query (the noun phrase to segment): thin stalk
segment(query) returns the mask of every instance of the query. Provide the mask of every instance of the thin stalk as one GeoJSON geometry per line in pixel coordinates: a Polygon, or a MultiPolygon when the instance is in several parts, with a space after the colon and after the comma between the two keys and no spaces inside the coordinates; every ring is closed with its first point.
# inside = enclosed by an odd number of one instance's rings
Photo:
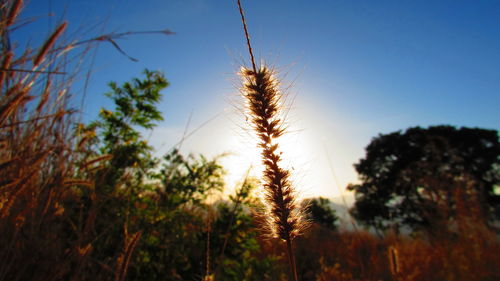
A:
{"type": "Polygon", "coordinates": [[[253,52],[250,41],[250,37],[248,31],[246,21],[244,15],[243,9],[241,5],[241,1],[239,0],[237,1],[239,10],[241,17],[242,22],[245,34],[246,42],[247,40],[247,45],[249,52],[253,69],[254,72],[257,72],[257,70],[254,57],[253,52]]]}
{"type": "Polygon", "coordinates": [[[278,88],[278,82],[274,76],[274,72],[265,66],[256,67],[246,23],[240,0],[237,0],[253,69],[242,68],[241,73],[243,80],[242,96],[246,99],[249,120],[251,120],[252,128],[259,138],[259,146],[261,150],[262,160],[264,166],[263,183],[268,214],[266,215],[268,227],[274,237],[278,238],[286,243],[286,250],[290,266],[291,273],[294,281],[298,281],[296,265],[293,250],[292,240],[298,235],[304,227],[304,221],[301,210],[297,207],[295,191],[290,179],[290,171],[282,167],[282,154],[279,148],[278,138],[285,133],[285,126],[281,117],[282,103],[282,96],[278,88]]]}
{"type": "Polygon", "coordinates": [[[287,255],[289,262],[291,270],[291,272],[294,281],[298,281],[295,258],[293,252],[293,248],[292,241],[290,238],[286,240],[287,250],[287,255]]]}

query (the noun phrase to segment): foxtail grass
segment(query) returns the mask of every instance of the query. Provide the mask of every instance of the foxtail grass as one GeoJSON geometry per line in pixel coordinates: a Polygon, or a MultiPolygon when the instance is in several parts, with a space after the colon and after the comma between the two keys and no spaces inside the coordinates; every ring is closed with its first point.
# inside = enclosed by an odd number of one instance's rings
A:
{"type": "Polygon", "coordinates": [[[282,153],[280,149],[278,140],[286,131],[286,127],[281,117],[283,108],[283,97],[279,89],[279,84],[274,72],[269,68],[262,65],[257,67],[254,57],[242,6],[240,0],[237,1],[245,34],[248,49],[252,65],[251,69],[243,67],[240,72],[243,82],[241,92],[245,100],[248,118],[252,124],[252,128],[259,140],[258,146],[261,151],[261,157],[264,168],[262,180],[265,193],[265,198],[267,209],[266,219],[267,229],[273,237],[281,239],[286,245],[286,252],[290,266],[292,279],[298,281],[295,258],[293,252],[293,240],[299,235],[305,224],[301,210],[296,201],[297,196],[290,178],[290,171],[284,168],[282,162],[282,153]]]}
{"type": "Polygon", "coordinates": [[[265,192],[265,200],[268,206],[267,223],[267,228],[273,236],[282,240],[286,243],[287,254],[294,280],[298,280],[292,242],[300,233],[304,226],[304,221],[301,210],[297,204],[295,191],[290,178],[290,172],[282,166],[282,154],[279,149],[278,138],[286,132],[283,121],[279,116],[281,96],[277,88],[277,81],[273,78],[272,71],[266,67],[261,67],[257,72],[244,68],[240,72],[244,80],[242,92],[247,104],[248,112],[254,131],[259,139],[259,146],[264,167],[263,178],[263,184],[265,192]]]}
{"type": "Polygon", "coordinates": [[[129,238],[125,237],[130,241],[126,241],[125,250],[121,257],[118,260],[117,269],[115,273],[115,281],[124,281],[126,277],[128,268],[134,251],[137,246],[141,236],[142,236],[142,231],[140,231],[134,234],[129,238]]]}
{"type": "MultiPolygon", "coordinates": [[[[94,244],[104,233],[97,233],[95,222],[99,217],[97,203],[104,202],[103,198],[96,196],[95,187],[100,185],[99,179],[93,175],[111,155],[98,155],[94,158],[84,150],[95,135],[88,131],[80,137],[73,129],[76,124],[72,115],[76,111],[69,108],[72,82],[80,69],[89,49],[74,50],[74,46],[103,41],[103,36],[70,44],[63,39],[68,25],[65,21],[58,24],[46,39],[37,47],[20,48],[10,35],[16,30],[24,26],[25,20],[19,18],[26,1],[20,0],[0,0],[0,221],[0,280],[110,280],[111,272],[115,273],[115,280],[124,280],[135,248],[141,236],[139,231],[122,248],[116,247],[98,261],[93,254],[94,244]],[[117,268],[105,271],[106,266],[111,268],[115,264],[117,268]]],[[[133,33],[116,34],[111,33],[106,38],[116,44],[113,40],[133,33]]]]}

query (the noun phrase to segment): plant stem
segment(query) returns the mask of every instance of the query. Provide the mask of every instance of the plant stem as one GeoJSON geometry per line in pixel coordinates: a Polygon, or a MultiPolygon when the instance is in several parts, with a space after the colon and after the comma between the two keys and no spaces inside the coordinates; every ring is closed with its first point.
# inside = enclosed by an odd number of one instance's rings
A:
{"type": "Polygon", "coordinates": [[[296,266],[295,258],[293,252],[292,241],[289,237],[286,241],[287,249],[287,254],[290,266],[292,276],[294,281],[298,281],[297,271],[296,266]]]}

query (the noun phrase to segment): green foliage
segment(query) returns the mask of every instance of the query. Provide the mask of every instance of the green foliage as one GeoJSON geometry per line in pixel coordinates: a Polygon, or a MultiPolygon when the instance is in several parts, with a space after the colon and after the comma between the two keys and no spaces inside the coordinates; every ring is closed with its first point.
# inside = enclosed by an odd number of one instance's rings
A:
{"type": "Polygon", "coordinates": [[[307,205],[307,218],[311,221],[331,230],[336,230],[336,223],[338,220],[335,210],[332,209],[330,205],[331,203],[329,199],[321,197],[310,199],[305,201],[307,205]]]}
{"type": "Polygon", "coordinates": [[[485,218],[492,220],[498,219],[500,214],[500,198],[494,189],[500,185],[500,145],[497,131],[493,130],[464,128],[458,129],[448,126],[438,126],[425,129],[417,127],[408,129],[404,133],[398,132],[379,136],[373,139],[366,149],[366,157],[355,165],[362,183],[349,186],[356,194],[356,201],[353,213],[358,220],[372,226],[383,228],[392,223],[407,225],[416,228],[435,229],[446,224],[451,219],[461,216],[469,216],[479,220],[485,218]]]}
{"type": "MultiPolygon", "coordinates": [[[[217,219],[214,223],[212,231],[216,234],[212,242],[214,243],[214,249],[223,249],[224,243],[227,243],[223,256],[219,256],[220,259],[218,279],[222,280],[242,280],[248,277],[248,271],[252,269],[255,258],[252,253],[258,251],[259,245],[256,239],[257,234],[253,227],[252,218],[240,208],[233,209],[230,205],[223,203],[218,206],[218,215],[217,219]]],[[[216,257],[221,254],[220,250],[215,253],[216,257]]]]}
{"type": "MultiPolygon", "coordinates": [[[[147,203],[147,199],[140,197],[143,192],[154,189],[152,179],[158,160],[153,157],[153,149],[143,138],[140,131],[153,128],[157,122],[163,119],[156,106],[161,97],[160,91],[165,88],[168,84],[162,73],[145,70],[143,79],[135,79],[118,87],[115,82],[110,83],[111,91],[106,94],[115,104],[115,110],[101,109],[98,119],[87,126],[79,125],[76,132],[84,138],[90,137],[86,144],[86,154],[94,158],[105,157],[111,158],[108,162],[98,163],[98,167],[89,170],[88,164],[82,164],[87,177],[93,178],[95,189],[82,189],[82,210],[91,210],[95,217],[86,219],[93,219],[93,231],[98,234],[98,239],[92,241],[94,249],[93,256],[100,266],[112,268],[124,248],[125,243],[132,234],[142,230],[138,218],[142,219],[142,215],[138,216],[138,209],[134,206],[147,203]]],[[[150,215],[146,211],[143,215],[150,215]]]]}
{"type": "Polygon", "coordinates": [[[170,206],[175,207],[188,203],[195,204],[199,204],[206,199],[210,192],[222,191],[224,186],[223,176],[224,174],[223,168],[217,163],[217,159],[209,160],[202,156],[196,161],[192,155],[186,159],[175,150],[165,156],[161,171],[156,177],[161,182],[161,186],[168,198],[166,203],[170,206]]]}
{"type": "MultiPolygon", "coordinates": [[[[116,273],[127,268],[126,280],[286,280],[285,259],[279,241],[264,241],[257,235],[259,222],[252,217],[248,207],[258,204],[252,195],[256,182],[248,178],[229,200],[208,204],[206,198],[224,189],[223,169],[215,159],[181,155],[176,149],[159,160],[140,133],[154,128],[163,118],[157,106],[167,82],[160,72],[144,71],[145,76],[123,84],[110,83],[111,91],[106,94],[115,104],[114,109],[102,109],[97,120],[88,125],[78,124],[75,135],[71,133],[66,98],[53,95],[67,91],[65,75],[60,80],[40,73],[39,69],[65,70],[68,60],[58,51],[68,48],[49,48],[54,59],[44,61],[31,72],[28,65],[34,53],[27,48],[19,57],[12,54],[17,48],[5,48],[2,54],[3,74],[0,79],[1,98],[0,159],[0,280],[121,280],[116,273]],[[137,246],[132,249],[130,241],[141,234],[137,246]],[[133,252],[130,264],[125,256],[133,252]],[[18,71],[28,66],[28,71],[18,71]]],[[[325,198],[310,201],[309,218],[316,222],[307,234],[296,239],[297,262],[301,280],[400,280],[404,276],[405,280],[498,280],[500,275],[498,264],[500,249],[498,234],[483,226],[482,216],[492,220],[500,217],[498,192],[500,173],[498,133],[490,130],[443,127],[433,127],[426,130],[418,128],[379,137],[367,148],[367,157],[356,166],[364,182],[350,187],[357,192],[355,215],[370,225],[384,225],[384,220],[393,219],[408,224],[430,225],[443,210],[446,218],[466,215],[474,219],[460,221],[459,228],[467,235],[435,238],[432,242],[401,236],[380,238],[366,232],[342,232],[335,229],[336,216],[325,198]],[[398,257],[398,272],[390,272],[387,250],[392,248],[398,257]]],[[[0,0],[2,43],[9,45],[9,33],[23,23],[14,21],[24,2],[0,0]]]]}
{"type": "Polygon", "coordinates": [[[273,255],[261,256],[260,251],[261,247],[258,238],[259,233],[255,226],[254,218],[244,209],[255,204],[255,199],[250,196],[257,183],[255,179],[247,178],[242,184],[234,196],[230,196],[230,202],[220,202],[217,207],[217,216],[210,229],[213,238],[211,242],[215,251],[212,251],[212,260],[214,260],[214,275],[217,280],[278,280],[281,273],[281,269],[277,267],[278,263],[277,257],[273,255]]]}
{"type": "Polygon", "coordinates": [[[136,78],[130,82],[126,82],[119,88],[115,82],[108,83],[112,91],[105,94],[112,99],[116,107],[114,111],[105,109],[101,109],[98,120],[90,124],[88,129],[92,129],[97,130],[98,142],[99,149],[102,154],[111,154],[113,158],[111,166],[116,174],[112,179],[123,175],[124,169],[132,166],[142,168],[146,174],[148,168],[154,167],[155,161],[151,155],[152,149],[142,137],[139,130],[142,129],[151,129],[156,126],[156,122],[163,120],[161,113],[156,107],[161,98],[160,91],[168,86],[168,83],[161,72],[144,70],[145,79],[141,80],[136,78]]]}
{"type": "Polygon", "coordinates": [[[128,270],[128,280],[190,280],[199,279],[207,274],[207,268],[218,274],[218,280],[276,280],[272,278],[262,278],[274,272],[276,258],[271,256],[261,259],[256,257],[260,249],[252,217],[243,209],[244,204],[251,204],[250,191],[254,185],[252,181],[246,181],[236,195],[231,198],[231,203],[222,202],[216,207],[206,204],[206,199],[211,195],[221,192],[225,185],[223,179],[224,171],[217,158],[209,160],[204,157],[184,156],[175,149],[160,159],[153,158],[153,148],[147,145],[140,132],[154,127],[156,122],[163,119],[156,106],[161,97],[160,91],[168,85],[161,73],[146,71],[144,80],[135,79],[119,87],[114,83],[109,83],[112,91],[106,94],[115,104],[114,110],[101,109],[98,120],[87,126],[78,126],[78,132],[83,138],[95,136],[86,144],[87,154],[94,157],[111,156],[111,161],[101,164],[96,171],[91,173],[96,183],[95,192],[83,190],[84,208],[98,210],[94,230],[102,235],[94,242],[93,258],[98,261],[98,266],[113,268],[113,262],[118,259],[124,244],[133,233],[141,232],[142,236],[137,246],[128,270]]]}
{"type": "Polygon", "coordinates": [[[158,280],[188,280],[203,274],[204,251],[206,238],[204,233],[206,228],[207,207],[202,201],[212,192],[220,191],[223,186],[222,176],[223,170],[216,160],[207,161],[203,156],[198,158],[190,157],[184,158],[176,150],[164,158],[163,169],[153,177],[157,180],[154,189],[141,191],[133,200],[135,205],[133,216],[134,227],[144,231],[144,238],[140,243],[134,263],[131,267],[130,275],[137,279],[158,280]]]}

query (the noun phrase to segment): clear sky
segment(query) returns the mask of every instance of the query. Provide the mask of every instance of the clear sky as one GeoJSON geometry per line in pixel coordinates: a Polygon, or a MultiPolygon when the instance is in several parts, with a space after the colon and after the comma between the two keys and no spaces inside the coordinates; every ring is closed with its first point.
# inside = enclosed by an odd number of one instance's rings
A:
{"type": "MultiPolygon", "coordinates": [[[[293,99],[288,120],[292,130],[284,152],[290,155],[290,164],[297,176],[297,184],[304,196],[321,195],[331,197],[338,196],[348,183],[357,180],[352,164],[364,155],[364,148],[374,136],[410,127],[445,124],[500,129],[500,0],[368,1],[242,0],[246,13],[249,29],[257,57],[278,70],[287,94],[293,99]]],[[[122,82],[139,75],[144,68],[163,71],[171,84],[165,91],[160,108],[166,118],[156,130],[147,136],[159,153],[164,153],[179,141],[187,124],[189,132],[208,121],[183,144],[183,151],[213,155],[225,152],[233,153],[224,160],[230,173],[230,182],[240,178],[250,163],[259,161],[241,116],[235,108],[241,106],[237,91],[239,79],[236,74],[242,62],[249,63],[240,19],[235,0],[144,0],[140,1],[98,0],[31,0],[22,18],[38,20],[14,33],[21,41],[31,37],[33,43],[46,36],[62,17],[69,21],[68,38],[86,39],[102,33],[168,29],[178,33],[172,36],[152,35],[136,35],[117,41],[125,52],[140,61],[133,63],[108,44],[102,42],[95,55],[83,115],[86,120],[93,119],[100,107],[110,104],[101,94],[107,91],[106,83],[111,80],[122,82]]],[[[74,95],[82,95],[83,78],[75,84],[74,95]]]]}

